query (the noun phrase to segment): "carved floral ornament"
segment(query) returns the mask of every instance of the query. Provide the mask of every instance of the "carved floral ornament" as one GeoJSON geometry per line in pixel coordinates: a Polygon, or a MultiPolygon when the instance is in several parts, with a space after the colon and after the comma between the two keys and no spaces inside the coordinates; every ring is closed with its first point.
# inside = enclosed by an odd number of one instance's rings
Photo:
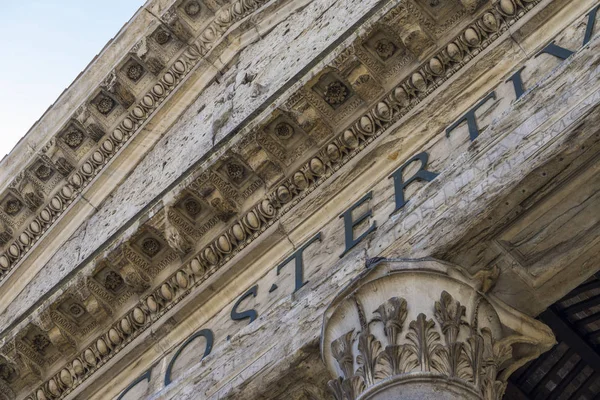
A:
{"type": "MultiPolygon", "coordinates": [[[[263,211],[259,216],[261,224],[265,224],[274,219],[283,208],[277,201],[273,200],[277,212],[266,208],[274,206],[267,202],[260,210],[253,210],[245,216],[243,228],[236,222],[228,232],[202,251],[202,255],[192,260],[149,296],[143,299],[144,305],[132,309],[107,332],[95,340],[71,361],[67,367],[54,375],[32,394],[31,399],[60,398],[65,396],[75,387],[87,378],[142,331],[151,325],[152,321],[160,317],[162,312],[170,307],[189,293],[190,289],[197,285],[227,261],[232,253],[247,243],[249,234],[245,229],[253,229],[252,234],[257,235],[260,229],[256,220],[258,211],[263,211]]],[[[476,328],[472,331],[471,325],[475,325],[470,317],[471,313],[470,303],[458,297],[454,290],[443,287],[434,295],[429,304],[414,303],[408,296],[395,289],[395,294],[390,297],[380,299],[364,310],[380,310],[377,314],[373,313],[372,323],[367,326],[375,331],[377,325],[384,325],[386,334],[376,336],[381,346],[392,346],[390,342],[385,341],[388,337],[396,337],[396,345],[413,343],[408,335],[411,327],[410,321],[414,322],[413,326],[419,327],[433,324],[429,331],[437,333],[442,346],[448,346],[443,325],[436,319],[444,312],[437,312],[436,303],[456,304],[456,309],[461,309],[454,301],[460,302],[465,309],[465,315],[445,312],[449,315],[460,316],[461,323],[458,332],[459,340],[451,343],[460,343],[461,352],[453,354],[464,354],[463,348],[473,336],[465,333],[461,320],[469,321],[469,332],[475,332],[475,337],[492,338],[487,341],[493,343],[503,343],[504,338],[493,337],[494,330],[490,329],[476,328]],[[423,306],[423,312],[417,315],[412,311],[414,306],[423,306]],[[398,321],[405,311],[404,324],[389,321],[398,321]],[[423,314],[423,318],[418,317],[423,314]],[[398,332],[395,336],[393,332],[398,332]]],[[[357,336],[364,330],[354,330],[347,341],[354,346],[358,346],[357,336]]],[[[352,352],[352,369],[348,369],[348,376],[352,377],[357,370],[354,357],[356,350],[352,352]]],[[[417,374],[414,370],[423,365],[427,365],[424,358],[419,356],[417,366],[412,370],[402,373],[417,374]]],[[[431,367],[436,371],[440,363],[431,361],[425,374],[431,374],[431,367]]],[[[299,198],[302,193],[302,187],[300,191],[293,191],[291,198],[299,198]]],[[[385,115],[381,113],[368,116],[378,123],[377,118],[385,115]]],[[[384,124],[378,124],[372,135],[376,135],[384,124]]],[[[416,91],[410,94],[411,98],[417,98],[422,94],[416,91]]],[[[514,326],[501,319],[503,313],[497,312],[501,321],[507,326],[514,326]]],[[[392,110],[394,116],[401,115],[400,108],[392,110]]],[[[382,378],[378,375],[374,380],[373,386],[377,385],[382,378]]],[[[345,388],[342,380],[339,387],[343,395],[345,388]]],[[[351,330],[345,332],[341,330],[336,337],[341,337],[351,330]]],[[[467,381],[466,390],[474,391],[467,381]]],[[[361,142],[366,144],[367,140],[360,137],[361,142]]],[[[502,372],[508,370],[503,363],[502,372]]],[[[462,374],[456,379],[465,380],[462,374]]],[[[412,337],[420,337],[417,332],[412,337]]],[[[358,128],[351,127],[355,133],[358,128]]],[[[401,108],[402,112],[409,107],[401,108]]],[[[376,362],[373,371],[377,368],[376,362]]],[[[475,396],[480,392],[475,391],[475,396]]],[[[447,379],[442,375],[441,379],[447,379]]],[[[363,327],[362,323],[357,326],[363,327]]]]}
{"type": "MultiPolygon", "coordinates": [[[[268,1],[266,0],[235,0],[225,4],[178,57],[173,59],[168,68],[161,67],[155,83],[146,91],[137,96],[114,128],[105,127],[108,134],[96,138],[98,143],[97,147],[76,166],[72,166],[64,157],[55,156],[53,160],[55,168],[69,178],[56,188],[53,196],[49,196],[45,202],[34,198],[29,200],[35,210],[40,209],[36,216],[22,227],[15,227],[11,242],[6,247],[7,251],[0,253],[0,281],[4,278],[41,237],[93,179],[98,174],[102,171],[112,157],[133,137],[135,133],[160,105],[177,87],[199,62],[213,50],[216,44],[232,25],[249,15],[268,1]]],[[[94,108],[102,115],[107,117],[112,114],[118,102],[111,97],[101,93],[90,100],[94,108]]],[[[84,139],[83,132],[75,132],[60,139],[72,149],[78,148],[84,139]]],[[[145,70],[132,64],[125,73],[133,81],[141,79],[145,70]]],[[[186,4],[186,10],[197,16],[201,15],[202,8],[199,2],[192,0],[186,4]]],[[[54,138],[42,150],[40,157],[49,158],[55,143],[54,138]]],[[[10,210],[17,215],[17,203],[11,203],[10,210]]]]}
{"type": "MultiPolygon", "coordinates": [[[[105,129],[108,134],[97,138],[97,147],[76,165],[71,165],[64,157],[56,156],[53,167],[68,179],[52,191],[54,195],[44,198],[28,192],[28,206],[34,210],[36,215],[20,226],[13,226],[12,241],[5,237],[6,246],[0,257],[0,282],[11,271],[84,189],[104,168],[108,162],[130,139],[166,98],[193,69],[195,65],[213,49],[215,44],[228,28],[260,7],[267,0],[236,0],[225,6],[218,12],[213,20],[171,65],[158,75],[158,81],[146,92],[140,94],[127,110],[115,128],[105,129]]],[[[440,84],[468,62],[512,24],[537,4],[540,0],[502,0],[495,3],[465,30],[391,91],[368,112],[330,142],[324,144],[321,157],[317,156],[309,161],[308,165],[291,174],[291,178],[276,189],[276,200],[286,203],[299,198],[295,193],[302,193],[320,177],[329,174],[336,166],[344,163],[348,156],[371,141],[383,131],[385,127],[402,117],[421,99],[433,92],[440,84]]],[[[344,107],[351,95],[350,88],[340,82],[332,81],[325,86],[322,93],[334,107],[344,107]]],[[[100,115],[112,115],[117,103],[113,98],[100,93],[92,102],[100,115]]],[[[278,127],[277,134],[280,139],[287,140],[295,135],[294,128],[290,125],[278,127]]],[[[383,41],[379,47],[381,57],[390,54],[391,47],[383,41]]],[[[77,147],[78,138],[76,134],[69,138],[69,143],[77,147]]],[[[130,79],[138,78],[139,70],[133,69],[130,79]]]]}
{"type": "MultiPolygon", "coordinates": [[[[180,301],[215,272],[282,215],[292,209],[298,202],[330,176],[350,158],[384,132],[391,123],[398,120],[443,82],[464,65],[537,2],[521,2],[508,15],[497,2],[492,9],[498,29],[484,28],[484,14],[420,67],[373,105],[369,111],[361,115],[345,130],[323,145],[323,151],[309,160],[261,200],[242,214],[200,251],[195,250],[195,256],[179,268],[124,314],[119,313],[120,317],[100,335],[88,341],[89,345],[74,358],[67,362],[62,370],[54,374],[30,394],[30,399],[63,398],[96,371],[109,359],[149,327],[169,309],[180,301]],[[473,32],[481,39],[471,47],[468,39],[473,32]]],[[[141,123],[142,117],[133,120],[127,116],[107,141],[119,148],[141,123]],[[119,139],[119,143],[111,141],[119,139]]],[[[86,170],[82,169],[70,177],[74,185],[79,191],[102,166],[96,163],[86,170]]],[[[167,73],[179,82],[194,64],[189,60],[184,64],[175,64],[167,73]]],[[[239,168],[225,168],[227,175],[238,176],[239,168]]],[[[201,209],[194,204],[189,207],[185,204],[190,216],[201,209]]],[[[5,265],[0,255],[0,270],[8,270],[11,264],[5,265]]],[[[21,253],[17,253],[11,257],[10,262],[17,261],[21,253]]],[[[191,250],[180,246],[173,246],[181,249],[186,254],[191,250]]],[[[169,92],[176,85],[174,81],[169,84],[169,92]]],[[[287,136],[287,128],[281,131],[287,136]]],[[[135,115],[137,106],[131,111],[135,115]]]]}
{"type": "Polygon", "coordinates": [[[334,379],[328,384],[337,400],[402,399],[436,398],[441,400],[464,399],[501,400],[509,377],[517,368],[551,348],[555,342],[552,332],[547,326],[515,310],[486,292],[497,277],[498,270],[482,271],[472,277],[462,268],[431,259],[415,260],[384,261],[364,273],[335,298],[325,314],[321,343],[323,359],[334,379]]]}
{"type": "MultiPolygon", "coordinates": [[[[109,114],[112,110],[114,108],[115,104],[114,100],[107,96],[103,95],[102,95],[98,97],[97,102],[97,108],[99,112],[105,115],[109,114]]],[[[72,145],[68,143],[70,146],[72,145]]]]}
{"type": "Polygon", "coordinates": [[[193,0],[189,2],[185,5],[184,9],[187,15],[191,17],[195,17],[200,13],[202,8],[201,7],[200,3],[198,1],[193,0]]]}
{"type": "Polygon", "coordinates": [[[127,76],[134,82],[139,80],[143,74],[144,73],[144,69],[143,68],[139,63],[135,62],[130,65],[127,69],[127,76]]]}

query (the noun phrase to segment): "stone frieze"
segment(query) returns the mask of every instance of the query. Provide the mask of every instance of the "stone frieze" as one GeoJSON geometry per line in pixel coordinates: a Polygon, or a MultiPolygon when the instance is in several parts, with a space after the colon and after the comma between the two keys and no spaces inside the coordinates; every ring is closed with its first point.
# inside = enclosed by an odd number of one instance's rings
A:
{"type": "MultiPolygon", "coordinates": [[[[208,245],[201,249],[194,258],[158,286],[156,290],[142,299],[138,306],[133,308],[103,335],[95,339],[92,345],[76,357],[62,370],[38,389],[35,394],[39,398],[43,396],[62,397],[95,371],[147,327],[187,295],[192,288],[199,285],[274,222],[330,176],[342,165],[357,154],[393,123],[474,57],[537,2],[516,3],[510,1],[496,4],[439,51],[422,64],[398,85],[333,139],[321,146],[317,154],[294,172],[285,174],[290,177],[279,184],[261,200],[255,204],[208,245]]],[[[214,185],[203,186],[205,179],[193,190],[198,195],[197,200],[220,212],[225,220],[239,211],[227,200],[238,191],[249,193],[243,188],[246,176],[254,172],[242,164],[215,171],[214,185]],[[226,185],[220,176],[227,176],[230,183],[226,185]],[[225,190],[225,196],[218,194],[225,190]]],[[[150,230],[149,237],[141,238],[136,252],[120,257],[122,268],[133,270],[131,276],[137,275],[147,282],[158,272],[146,267],[145,256],[151,262],[167,247],[175,250],[178,246],[168,242],[162,233],[150,230]]],[[[351,97],[361,98],[346,83],[333,80],[331,76],[322,82],[321,93],[325,102],[334,110],[338,103],[351,102],[351,97]]],[[[118,287],[119,278],[107,273],[104,282],[115,281],[110,287],[118,287]]],[[[193,215],[196,206],[183,207],[193,215]]],[[[285,129],[274,130],[286,137],[285,129]]],[[[139,290],[144,291],[148,288],[142,283],[139,290]]],[[[311,125],[308,121],[303,126],[308,130],[311,125]]],[[[191,233],[182,232],[182,238],[191,233]]]]}
{"type": "Polygon", "coordinates": [[[67,126],[61,129],[53,139],[47,143],[38,155],[38,159],[14,180],[0,199],[0,217],[7,225],[0,237],[0,241],[3,251],[0,255],[0,281],[4,279],[93,179],[134,135],[201,60],[212,51],[229,28],[264,4],[267,0],[238,0],[230,3],[210,2],[208,8],[197,1],[188,2],[181,11],[177,6],[166,13],[174,25],[172,32],[159,28],[131,49],[132,56],[126,61],[123,67],[112,72],[99,87],[88,104],[82,106],[75,112],[67,126]],[[194,31],[194,25],[203,27],[196,39],[185,45],[190,35],[181,32],[194,31]],[[150,87],[146,92],[136,94],[137,86],[150,87]],[[197,8],[203,11],[190,16],[188,10],[197,8]],[[193,22],[187,24],[180,22],[182,18],[191,18],[193,22]],[[186,8],[188,4],[195,4],[192,8],[186,8]],[[198,21],[201,16],[206,23],[198,21]]]}

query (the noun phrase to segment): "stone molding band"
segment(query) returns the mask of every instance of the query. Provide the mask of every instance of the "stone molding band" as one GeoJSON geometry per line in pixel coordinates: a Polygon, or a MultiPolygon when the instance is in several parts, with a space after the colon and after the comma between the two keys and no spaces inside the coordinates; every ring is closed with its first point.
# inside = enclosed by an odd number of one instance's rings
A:
{"type": "MultiPolygon", "coordinates": [[[[98,147],[81,164],[75,172],[71,165],[63,171],[50,158],[48,154],[56,147],[56,138],[46,145],[39,156],[46,169],[56,170],[68,178],[62,187],[53,189],[54,194],[44,203],[44,196],[38,184],[32,180],[30,185],[24,171],[9,185],[14,194],[21,196],[26,200],[30,198],[35,199],[29,208],[41,210],[22,232],[14,235],[16,239],[10,244],[6,244],[6,251],[0,255],[0,283],[54,223],[83,190],[104,168],[108,163],[150,117],[193,69],[213,48],[231,26],[256,10],[269,0],[238,0],[218,11],[214,19],[172,64],[161,76],[145,95],[140,95],[141,100],[128,106],[129,111],[112,133],[106,135],[100,129],[95,137],[98,147]]],[[[79,147],[83,137],[83,132],[71,130],[77,133],[79,147]]],[[[108,76],[106,80],[115,80],[115,76],[108,76]]],[[[78,125],[77,129],[86,130],[78,125]]],[[[75,137],[71,133],[67,138],[75,137]]]]}
{"type": "MultiPolygon", "coordinates": [[[[415,106],[465,65],[540,1],[503,0],[482,11],[481,16],[430,58],[378,102],[366,113],[355,120],[351,126],[321,147],[321,151],[307,162],[261,201],[256,204],[239,219],[188,262],[131,309],[103,334],[92,341],[90,345],[31,394],[26,400],[62,399],[168,311],[172,308],[228,261],[333,174],[415,106]]],[[[192,68],[182,62],[179,66],[179,79],[192,68]]],[[[185,57],[195,57],[196,62],[201,56],[199,52],[194,52],[185,57]]],[[[130,133],[138,124],[132,120],[130,133]]],[[[237,1],[242,4],[247,8],[248,1],[237,1]]],[[[260,2],[251,2],[257,7],[260,2]]]]}

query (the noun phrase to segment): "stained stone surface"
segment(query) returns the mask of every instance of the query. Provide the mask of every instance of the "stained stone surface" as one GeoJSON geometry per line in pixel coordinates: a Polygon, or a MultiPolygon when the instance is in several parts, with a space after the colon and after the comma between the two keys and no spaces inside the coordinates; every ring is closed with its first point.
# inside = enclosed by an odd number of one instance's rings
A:
{"type": "MultiPolygon", "coordinates": [[[[374,235],[372,239],[361,244],[340,261],[338,254],[342,249],[339,219],[323,229],[323,236],[329,238],[317,252],[306,256],[307,276],[313,277],[312,282],[296,295],[284,298],[271,306],[254,322],[232,337],[231,342],[215,347],[214,352],[201,363],[189,366],[179,382],[154,395],[155,400],[172,398],[191,399],[198,393],[206,393],[208,398],[234,398],[241,393],[261,393],[261,387],[269,386],[270,378],[276,382],[280,364],[287,365],[305,357],[305,352],[320,335],[319,321],[333,295],[349,283],[363,270],[366,261],[365,253],[370,253],[389,237],[384,224],[374,235]],[[246,347],[248,343],[274,344],[267,353],[263,354],[264,347],[250,346],[251,351],[246,347]],[[272,342],[273,332],[289,339],[272,342]],[[241,383],[249,381],[249,386],[240,387],[241,383]],[[245,361],[240,359],[242,353],[245,361]]],[[[596,64],[594,49],[599,44],[596,40],[593,45],[538,85],[541,97],[545,91],[552,93],[566,81],[571,82],[572,78],[560,72],[565,69],[581,71],[583,75],[572,90],[579,90],[584,87],[595,93],[598,83],[596,74],[586,72],[594,69],[580,67],[596,64]]],[[[540,104],[520,102],[495,123],[499,125],[515,119],[527,119],[524,109],[540,109],[540,104]]],[[[516,298],[506,295],[502,288],[504,279],[502,273],[494,294],[509,301],[516,298]]],[[[412,212],[428,212],[429,208],[421,201],[412,206],[412,212]]],[[[548,102],[541,108],[570,107],[566,102],[548,102]]],[[[589,109],[586,105],[582,111],[587,116],[589,111],[597,108],[597,100],[591,100],[589,109]]],[[[461,197],[471,203],[481,194],[474,193],[472,198],[468,197],[470,192],[464,192],[461,197]]],[[[473,148],[474,154],[480,155],[492,147],[473,148]]],[[[471,165],[467,162],[462,169],[458,167],[446,170],[461,173],[471,165]]],[[[573,140],[574,132],[565,131],[563,140],[573,140]]],[[[215,322],[206,322],[203,326],[218,327],[222,325],[215,322]]],[[[221,318],[226,319],[228,311],[226,307],[221,318]]],[[[374,219],[383,218],[381,210],[374,219]]],[[[443,238],[436,241],[436,246],[443,242],[443,238]]],[[[521,131],[512,134],[519,135],[528,133],[521,131]]],[[[469,181],[473,186],[477,183],[475,179],[469,181]]],[[[401,251],[396,255],[404,255],[406,251],[401,251]]],[[[556,115],[565,115],[558,110],[556,115]]],[[[515,171],[507,168],[506,173],[515,171]]],[[[578,114],[575,107],[573,116],[578,114]]],[[[448,210],[457,210],[455,206],[448,210]]],[[[490,135],[487,140],[494,139],[490,135]]]]}
{"type": "MultiPolygon", "coordinates": [[[[89,399],[115,398],[134,380],[150,370],[150,381],[140,383],[123,399],[330,399],[326,385],[330,377],[321,360],[319,345],[323,315],[335,295],[381,257],[434,257],[462,265],[473,274],[496,267],[501,273],[491,294],[526,314],[535,315],[594,272],[598,261],[598,205],[593,195],[598,169],[598,36],[580,50],[591,0],[520,1],[519,15],[503,17],[503,30],[476,47],[465,62],[448,63],[454,70],[432,77],[451,41],[466,41],[469,24],[482,24],[483,12],[467,13],[462,0],[450,0],[444,7],[457,13],[425,17],[418,12],[428,1],[272,0],[232,26],[212,53],[202,60],[103,173],[96,177],[63,218],[47,232],[40,251],[35,245],[21,266],[27,271],[0,282],[0,326],[0,369],[31,356],[37,367],[20,364],[18,400],[42,398],[89,399]],[[406,53],[393,68],[372,62],[361,52],[362,40],[380,28],[381,18],[392,18],[406,53]],[[428,169],[440,174],[433,182],[415,182],[406,189],[407,205],[394,213],[394,185],[389,175],[420,151],[429,153],[428,169]],[[372,198],[354,210],[355,218],[372,209],[372,216],[355,227],[356,236],[372,225],[378,228],[350,251],[345,253],[343,213],[370,191],[372,198]],[[305,97],[307,88],[339,79],[353,100],[330,108],[324,99],[305,97]],[[446,136],[446,128],[493,90],[497,95],[476,112],[481,135],[472,143],[465,123],[446,136]],[[269,144],[268,124],[284,119],[301,138],[289,146],[269,144]],[[293,263],[281,264],[319,232],[321,236],[303,252],[305,285],[298,289],[293,263]],[[202,328],[214,332],[212,352],[202,360],[206,339],[196,339],[174,360],[183,342],[202,328]],[[551,40],[577,53],[564,62],[548,55],[534,55],[551,40]],[[517,101],[509,77],[522,66],[526,95],[517,101]],[[256,311],[256,321],[232,320],[233,308],[256,311]],[[393,99],[401,82],[413,95],[405,106],[393,99]],[[27,352],[31,336],[51,350],[48,354],[27,352]],[[179,200],[195,198],[198,213],[186,214],[179,200]],[[105,282],[107,270],[122,277],[103,289],[92,284],[105,282]],[[347,142],[346,129],[362,138],[357,149],[347,142]],[[170,361],[172,384],[165,387],[164,380],[170,361]],[[143,243],[151,236],[153,248],[145,252],[143,243]],[[423,25],[439,32],[423,34],[423,25]],[[298,173],[311,182],[304,188],[298,173]],[[576,227],[583,219],[585,230],[576,227]]],[[[191,20],[172,16],[185,5],[151,0],[148,5],[173,31],[168,46],[175,46],[191,20]]],[[[513,0],[479,2],[482,8],[508,13],[513,0]]],[[[228,3],[222,0],[205,0],[215,10],[228,3]]],[[[406,168],[406,176],[416,173],[418,164],[406,168]]],[[[0,379],[1,391],[10,387],[0,379]]]]}
{"type": "Polygon", "coordinates": [[[240,61],[225,72],[223,79],[207,88],[160,142],[156,144],[141,163],[109,198],[101,205],[96,205],[97,210],[71,237],[48,263],[49,267],[40,272],[0,316],[0,326],[9,326],[20,316],[20,312],[28,309],[97,250],[128,221],[144,208],[191,166],[212,150],[217,141],[237,127],[241,121],[261,106],[266,98],[280,89],[282,85],[310,62],[344,32],[344,28],[358,21],[370,9],[379,3],[378,1],[341,1],[329,0],[310,3],[279,23],[277,27],[241,54],[240,61]],[[237,83],[236,77],[256,72],[265,71],[256,79],[270,82],[275,73],[277,78],[259,98],[250,96],[251,87],[237,83]],[[228,109],[235,105],[235,111],[225,119],[226,125],[220,126],[214,138],[213,125],[215,119],[223,118],[222,102],[229,102],[228,109]],[[285,31],[287,26],[303,27],[303,34],[285,31]],[[306,40],[308,33],[319,41],[306,40]],[[234,98],[225,100],[228,94],[234,98]],[[304,55],[300,58],[293,56],[298,54],[304,55]],[[264,55],[257,58],[256,52],[264,55]]]}

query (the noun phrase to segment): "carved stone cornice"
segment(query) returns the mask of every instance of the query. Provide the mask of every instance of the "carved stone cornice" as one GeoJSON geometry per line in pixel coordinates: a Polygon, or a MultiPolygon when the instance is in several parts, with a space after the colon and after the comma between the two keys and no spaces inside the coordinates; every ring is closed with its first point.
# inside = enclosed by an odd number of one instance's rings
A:
{"type": "MultiPolygon", "coordinates": [[[[130,53],[135,55],[124,61],[122,68],[116,68],[99,86],[89,101],[74,112],[70,120],[41,150],[34,161],[9,184],[9,190],[0,196],[0,218],[8,225],[0,235],[0,281],[6,277],[42,236],[50,229],[60,216],[118,152],[190,73],[215,47],[229,28],[267,2],[267,0],[236,0],[208,12],[203,12],[204,26],[195,39],[185,44],[170,39],[171,34],[165,31],[167,38],[162,48],[148,42],[156,41],[160,28],[134,46],[130,53]],[[150,89],[136,95],[141,84],[150,89]],[[161,57],[166,61],[155,67],[161,57]]],[[[166,12],[173,22],[174,14],[188,11],[178,11],[176,6],[166,12]]]]}
{"type": "Polygon", "coordinates": [[[548,350],[556,343],[549,327],[511,308],[483,290],[490,288],[488,277],[498,276],[498,270],[491,270],[473,277],[461,268],[430,259],[424,260],[386,260],[367,270],[333,300],[324,317],[321,347],[323,358],[334,379],[329,383],[336,400],[420,399],[433,397],[445,400],[466,399],[501,400],[509,377],[516,369],[548,350]]]}
{"type": "Polygon", "coordinates": [[[334,136],[326,115],[347,112],[342,102],[353,104],[366,100],[355,87],[356,81],[343,80],[340,87],[330,76],[319,82],[320,77],[333,70],[324,71],[289,100],[286,106],[290,113],[278,111],[240,143],[227,157],[235,166],[222,160],[204,171],[196,171],[197,178],[174,197],[175,201],[144,224],[140,225],[139,230],[112,254],[96,263],[95,277],[86,277],[89,291],[113,316],[103,333],[85,341],[84,349],[80,351],[32,393],[28,399],[63,398],[166,313],[210,277],[236,254],[246,247],[357,154],[437,88],[504,32],[538,2],[512,2],[514,9],[507,9],[500,3],[491,6],[457,36],[420,65],[390,91],[381,94],[378,101],[369,101],[370,107],[334,136]],[[305,149],[294,144],[297,153],[261,147],[257,138],[264,134],[279,135],[288,141],[287,128],[300,137],[296,143],[309,143],[305,149]],[[167,279],[157,283],[152,280],[167,264],[185,258],[183,265],[179,263],[167,279]],[[303,97],[316,84],[322,84],[319,104],[324,111],[320,113],[310,107],[318,102],[303,97]],[[118,307],[135,292],[144,294],[136,304],[124,313],[116,313],[118,307]],[[205,238],[208,245],[193,249],[189,248],[190,238],[196,238],[214,230],[215,235],[205,238]],[[314,148],[309,159],[294,169],[284,170],[305,153],[314,148]],[[265,195],[250,197],[268,181],[278,181],[265,195]],[[99,287],[99,282],[108,282],[115,290],[99,287]],[[308,110],[311,120],[297,110],[308,110]],[[293,121],[288,114],[301,115],[293,121]],[[271,173],[281,175],[271,180],[271,173]]]}

